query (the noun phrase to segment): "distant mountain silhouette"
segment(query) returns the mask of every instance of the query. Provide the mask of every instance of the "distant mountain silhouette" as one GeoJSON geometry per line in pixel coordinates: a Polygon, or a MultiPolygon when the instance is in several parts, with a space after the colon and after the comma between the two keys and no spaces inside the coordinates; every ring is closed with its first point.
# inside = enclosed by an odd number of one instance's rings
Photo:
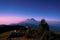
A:
{"type": "Polygon", "coordinates": [[[28,19],[20,23],[24,23],[35,24],[40,23],[33,18],[29,19],[28,19]]]}
{"type": "Polygon", "coordinates": [[[33,18],[29,19],[28,19],[22,22],[18,23],[20,25],[28,26],[33,27],[37,27],[39,23],[39,21],[37,21],[33,18]]]}

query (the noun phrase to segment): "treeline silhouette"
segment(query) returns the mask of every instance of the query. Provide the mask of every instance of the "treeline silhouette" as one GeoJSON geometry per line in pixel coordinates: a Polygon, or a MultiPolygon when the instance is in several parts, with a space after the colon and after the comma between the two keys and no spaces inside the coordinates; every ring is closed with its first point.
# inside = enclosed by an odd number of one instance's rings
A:
{"type": "Polygon", "coordinates": [[[28,29],[24,26],[20,25],[0,25],[0,34],[6,32],[14,30],[25,30],[28,29]]]}

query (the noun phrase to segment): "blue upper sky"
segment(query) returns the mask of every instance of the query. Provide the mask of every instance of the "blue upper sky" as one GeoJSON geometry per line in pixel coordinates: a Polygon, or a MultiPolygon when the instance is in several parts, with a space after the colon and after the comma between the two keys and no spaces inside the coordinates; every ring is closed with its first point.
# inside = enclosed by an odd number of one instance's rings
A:
{"type": "Polygon", "coordinates": [[[18,17],[33,18],[39,18],[37,19],[41,18],[45,18],[50,19],[60,20],[60,1],[58,0],[0,0],[0,17],[7,17],[5,16],[10,17],[12,16],[13,18],[13,16],[18,17]]]}

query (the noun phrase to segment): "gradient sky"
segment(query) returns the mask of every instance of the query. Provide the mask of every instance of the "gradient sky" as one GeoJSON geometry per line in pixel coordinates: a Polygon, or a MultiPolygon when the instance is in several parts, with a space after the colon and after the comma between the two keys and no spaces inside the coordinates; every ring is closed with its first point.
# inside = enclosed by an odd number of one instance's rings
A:
{"type": "Polygon", "coordinates": [[[36,18],[34,19],[39,20],[43,18],[49,21],[60,21],[60,1],[58,0],[0,0],[0,24],[6,24],[19,22],[29,18],[36,18]]]}

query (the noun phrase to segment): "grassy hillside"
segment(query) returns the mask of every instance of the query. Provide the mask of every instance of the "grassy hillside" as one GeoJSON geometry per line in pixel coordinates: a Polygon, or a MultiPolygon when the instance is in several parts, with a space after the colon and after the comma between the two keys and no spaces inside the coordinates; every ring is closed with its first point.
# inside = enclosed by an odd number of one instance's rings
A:
{"type": "Polygon", "coordinates": [[[0,34],[0,40],[6,40],[6,39],[9,35],[11,31],[7,32],[0,34]]]}
{"type": "MultiPolygon", "coordinates": [[[[7,32],[0,34],[0,40],[7,40],[7,38],[11,33],[13,31],[8,31],[10,32],[7,32]]],[[[26,36],[23,36],[23,37],[11,38],[13,40],[39,40],[36,38],[37,39],[31,38],[33,39],[27,39],[26,36]]]]}

